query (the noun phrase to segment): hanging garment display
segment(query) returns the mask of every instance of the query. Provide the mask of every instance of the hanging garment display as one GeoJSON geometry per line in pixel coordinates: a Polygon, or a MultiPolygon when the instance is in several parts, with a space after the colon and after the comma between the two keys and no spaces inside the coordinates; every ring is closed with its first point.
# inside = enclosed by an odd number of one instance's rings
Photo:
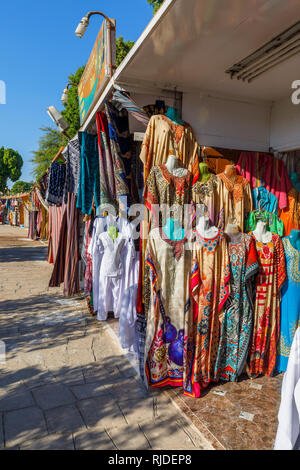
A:
{"type": "Polygon", "coordinates": [[[184,338],[185,318],[190,307],[189,278],[191,263],[191,251],[185,249],[186,239],[174,242],[168,239],[165,235],[162,228],[156,228],[150,231],[147,245],[146,260],[149,270],[145,272],[150,277],[149,281],[150,295],[149,309],[147,313],[147,327],[145,345],[145,370],[148,383],[152,388],[162,387],[167,385],[182,386],[184,378],[184,338]]]}
{"type": "Polygon", "coordinates": [[[274,155],[272,154],[256,152],[242,152],[237,165],[237,171],[250,182],[251,189],[255,189],[256,187],[263,186],[277,197],[280,210],[286,207],[288,203],[287,194],[291,187],[291,183],[283,161],[278,159],[274,159],[274,155]]]}
{"type": "Polygon", "coordinates": [[[288,236],[282,239],[284,249],[286,264],[287,278],[283,286],[282,291],[281,311],[280,320],[280,338],[278,346],[278,355],[276,369],[281,372],[286,370],[288,359],[290,354],[290,350],[294,335],[297,329],[300,325],[300,251],[293,247],[288,236]]]}
{"type": "Polygon", "coordinates": [[[100,199],[101,211],[107,203],[115,207],[117,206],[116,201],[116,193],[114,173],[114,165],[110,147],[109,143],[109,139],[108,122],[105,113],[99,111],[96,116],[98,137],[99,155],[100,179],[100,199]]]}
{"type": "Polygon", "coordinates": [[[124,92],[119,92],[121,91],[115,90],[113,94],[113,101],[114,101],[121,104],[123,108],[127,110],[134,118],[140,122],[146,127],[148,126],[149,121],[149,117],[147,113],[140,107],[137,105],[135,101],[124,92]]]}
{"type": "Polygon", "coordinates": [[[78,191],[79,180],[80,166],[80,144],[78,135],[76,135],[68,144],[66,148],[62,153],[66,161],[66,173],[64,193],[66,194],[64,198],[66,204],[67,203],[68,197],[68,193],[71,193],[77,195],[78,191]]]}
{"type": "Polygon", "coordinates": [[[87,252],[92,256],[93,270],[93,300],[94,310],[98,312],[98,320],[106,320],[108,311],[114,311],[115,317],[118,318],[120,314],[120,308],[122,296],[126,290],[131,286],[132,272],[133,269],[139,269],[135,262],[135,249],[132,237],[134,227],[124,218],[109,215],[105,217],[97,217],[94,222],[93,227],[93,235],[87,252]],[[108,228],[113,226],[117,228],[118,235],[114,241],[107,232],[108,228]]]}
{"type": "Polygon", "coordinates": [[[192,199],[192,175],[188,170],[186,175],[182,176],[176,176],[169,172],[165,165],[161,165],[152,168],[146,182],[144,193],[144,201],[149,210],[153,212],[153,205],[162,206],[163,204],[169,207],[174,206],[180,206],[180,216],[184,208],[184,204],[190,204],[192,199]]]}
{"type": "Polygon", "coordinates": [[[193,182],[197,181],[199,173],[198,148],[198,144],[192,129],[190,125],[186,123],[183,125],[173,123],[170,119],[163,115],[153,115],[150,120],[143,140],[140,157],[144,165],[144,178],[146,182],[152,167],[165,164],[170,154],[174,154],[181,160],[184,167],[190,170],[193,175],[193,182]]]}
{"type": "Polygon", "coordinates": [[[227,177],[225,173],[222,173],[217,175],[221,182],[219,193],[219,201],[220,207],[223,203],[223,209],[224,219],[219,223],[220,229],[225,229],[228,223],[230,218],[234,218],[241,232],[244,232],[244,223],[248,213],[253,210],[253,205],[251,191],[249,183],[244,177],[235,174],[232,179],[227,177]]]}
{"type": "Polygon", "coordinates": [[[273,213],[277,215],[278,211],[278,200],[276,196],[269,191],[263,186],[261,186],[252,190],[252,192],[253,206],[254,210],[265,210],[269,212],[273,213]]]}
{"type": "Polygon", "coordinates": [[[79,132],[79,139],[81,148],[80,165],[80,171],[78,187],[78,193],[76,207],[84,214],[91,214],[93,199],[96,209],[100,204],[100,185],[99,162],[99,157],[97,137],[89,132],[79,132]]]}
{"type": "Polygon", "coordinates": [[[200,396],[201,388],[205,388],[214,377],[220,334],[220,323],[219,318],[230,292],[230,264],[227,243],[224,234],[220,229],[214,238],[209,239],[202,237],[195,228],[193,232],[195,239],[193,246],[193,257],[190,286],[192,301],[192,308],[187,316],[185,314],[185,345],[186,357],[185,361],[186,375],[184,383],[185,394],[196,397],[200,396]]]}
{"type": "Polygon", "coordinates": [[[256,376],[263,374],[270,376],[274,371],[276,360],[276,353],[280,332],[280,302],[281,288],[286,277],[286,272],[284,254],[282,242],[278,235],[272,234],[271,242],[265,243],[256,240],[256,245],[259,261],[259,272],[256,283],[256,294],[253,333],[250,348],[250,364],[249,369],[250,373],[256,376]]]}
{"type": "Polygon", "coordinates": [[[284,375],[281,390],[281,401],[278,416],[278,427],[275,441],[274,450],[300,450],[300,402],[299,398],[300,394],[300,329],[299,327],[295,334],[291,349],[286,372],[284,375]]]}
{"type": "Polygon", "coordinates": [[[296,174],[300,175],[300,150],[297,150],[288,152],[280,153],[276,153],[275,151],[274,155],[275,157],[281,159],[284,163],[286,169],[289,175],[292,173],[296,173],[296,174]]]}
{"type": "Polygon", "coordinates": [[[214,378],[216,380],[236,381],[243,370],[246,363],[252,331],[254,310],[255,292],[255,279],[259,269],[258,261],[255,244],[255,240],[252,236],[241,233],[237,242],[229,241],[230,275],[230,295],[224,306],[224,313],[220,319],[221,323],[221,329],[214,378]]]}
{"type": "Polygon", "coordinates": [[[300,192],[293,188],[288,192],[288,203],[287,207],[281,210],[279,216],[283,223],[284,227],[284,235],[289,236],[292,229],[300,230],[300,192]]]}
{"type": "Polygon", "coordinates": [[[275,213],[271,213],[265,210],[258,210],[250,212],[245,224],[245,230],[248,232],[255,230],[258,220],[262,220],[266,222],[267,230],[279,235],[281,238],[284,233],[284,226],[283,222],[275,213]]]}
{"type": "Polygon", "coordinates": [[[51,205],[61,205],[63,200],[66,172],[66,166],[64,163],[60,163],[56,161],[51,163],[49,170],[49,175],[46,198],[47,202],[51,205]]]}
{"type": "MultiPolygon", "coordinates": [[[[117,198],[121,198],[126,197],[129,201],[130,195],[130,190],[129,181],[127,177],[128,175],[126,171],[127,161],[125,166],[126,155],[123,159],[120,142],[120,137],[118,131],[117,116],[115,111],[113,107],[107,102],[105,102],[105,112],[108,122],[109,138],[111,153],[113,158],[114,166],[114,171],[116,194],[117,198]]],[[[130,160],[130,154],[129,157],[130,160]]]]}
{"type": "Polygon", "coordinates": [[[209,218],[212,225],[219,227],[223,225],[224,218],[223,207],[221,210],[222,201],[220,201],[220,181],[216,175],[211,174],[208,180],[204,182],[198,181],[193,185],[192,190],[192,199],[195,204],[204,204],[207,210],[207,214],[209,218]]]}
{"type": "Polygon", "coordinates": [[[61,225],[63,212],[62,210],[62,206],[49,206],[48,219],[49,241],[48,246],[48,250],[47,259],[48,263],[54,263],[56,258],[58,248],[60,232],[61,225]]]}

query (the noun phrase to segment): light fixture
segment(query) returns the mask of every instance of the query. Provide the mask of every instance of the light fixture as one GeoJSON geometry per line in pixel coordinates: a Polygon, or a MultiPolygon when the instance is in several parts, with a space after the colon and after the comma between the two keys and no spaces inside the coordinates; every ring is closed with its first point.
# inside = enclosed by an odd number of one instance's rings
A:
{"type": "Polygon", "coordinates": [[[61,98],[61,102],[64,104],[66,104],[68,99],[68,90],[70,86],[77,86],[77,85],[71,82],[69,82],[65,87],[62,94],[61,98]]]}
{"type": "Polygon", "coordinates": [[[102,12],[96,11],[92,11],[90,12],[89,12],[82,18],[75,31],[75,33],[77,37],[82,38],[85,33],[86,29],[87,28],[89,24],[89,20],[91,16],[97,14],[103,16],[108,23],[110,25],[114,27],[115,26],[113,22],[104,14],[102,12]]]}
{"type": "Polygon", "coordinates": [[[281,63],[300,53],[300,21],[295,24],[272,39],[257,50],[234,65],[225,71],[233,78],[237,78],[239,80],[247,81],[249,83],[256,79],[265,73],[281,63]]]}
{"type": "Polygon", "coordinates": [[[69,137],[66,132],[69,128],[70,127],[69,125],[60,112],[53,106],[49,106],[47,109],[47,113],[48,113],[50,117],[57,126],[59,128],[60,132],[64,134],[69,140],[69,137]]]}

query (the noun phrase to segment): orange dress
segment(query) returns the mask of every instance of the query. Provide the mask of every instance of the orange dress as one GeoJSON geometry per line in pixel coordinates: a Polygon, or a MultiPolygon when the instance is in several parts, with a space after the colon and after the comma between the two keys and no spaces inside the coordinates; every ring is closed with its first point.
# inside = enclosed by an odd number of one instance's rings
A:
{"type": "Polygon", "coordinates": [[[300,230],[300,193],[293,187],[288,194],[288,206],[280,211],[280,218],[283,222],[284,226],[284,235],[289,236],[292,229],[300,230]]]}

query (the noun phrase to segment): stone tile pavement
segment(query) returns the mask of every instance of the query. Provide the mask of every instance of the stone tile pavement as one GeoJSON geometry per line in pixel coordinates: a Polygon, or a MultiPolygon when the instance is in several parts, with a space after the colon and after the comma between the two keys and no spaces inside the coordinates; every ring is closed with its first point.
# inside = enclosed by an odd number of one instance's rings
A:
{"type": "Polygon", "coordinates": [[[4,342],[6,349],[6,362],[0,365],[0,449],[99,449],[184,449],[188,450],[214,449],[209,442],[172,402],[167,394],[161,391],[149,394],[104,324],[99,322],[89,316],[81,298],[65,299],[60,289],[47,288],[52,268],[46,261],[47,248],[40,243],[26,240],[28,230],[0,225],[0,340],[4,342]]]}

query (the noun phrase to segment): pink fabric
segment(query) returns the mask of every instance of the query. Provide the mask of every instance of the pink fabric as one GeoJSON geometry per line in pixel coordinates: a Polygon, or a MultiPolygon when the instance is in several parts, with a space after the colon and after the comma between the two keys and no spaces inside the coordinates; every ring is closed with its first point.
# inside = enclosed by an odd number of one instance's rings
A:
{"type": "Polygon", "coordinates": [[[251,152],[242,152],[237,165],[237,172],[248,180],[252,189],[260,186],[264,186],[269,191],[273,193],[278,199],[280,210],[288,206],[288,198],[287,194],[292,187],[288,174],[283,161],[274,157],[274,155],[269,153],[251,152]]]}

